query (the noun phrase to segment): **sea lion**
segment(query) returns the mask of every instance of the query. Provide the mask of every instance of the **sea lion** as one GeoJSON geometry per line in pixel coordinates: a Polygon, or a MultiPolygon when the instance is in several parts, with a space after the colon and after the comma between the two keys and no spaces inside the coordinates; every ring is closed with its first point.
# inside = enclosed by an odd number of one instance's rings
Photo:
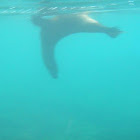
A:
{"type": "Polygon", "coordinates": [[[81,33],[85,32],[90,33],[104,33],[108,35],[113,38],[117,37],[121,32],[118,28],[112,27],[107,27],[101,24],[97,21],[93,19],[86,14],[67,14],[65,15],[61,15],[46,19],[45,18],[38,15],[36,15],[32,16],[32,21],[33,23],[41,28],[41,34],[42,52],[43,58],[46,66],[48,70],[53,78],[57,78],[58,76],[58,68],[55,60],[55,56],[54,53],[55,47],[58,41],[67,36],[76,33],[81,33]]]}

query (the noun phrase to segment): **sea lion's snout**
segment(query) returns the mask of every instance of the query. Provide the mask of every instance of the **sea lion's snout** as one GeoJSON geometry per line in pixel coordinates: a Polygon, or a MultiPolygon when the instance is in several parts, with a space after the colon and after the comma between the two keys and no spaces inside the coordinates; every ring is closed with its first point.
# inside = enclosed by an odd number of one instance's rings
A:
{"type": "Polygon", "coordinates": [[[51,71],[51,76],[55,79],[59,78],[58,77],[58,73],[53,73],[55,72],[52,73],[51,71]]]}
{"type": "Polygon", "coordinates": [[[50,69],[49,68],[49,72],[52,78],[57,79],[58,77],[58,70],[54,67],[50,69]]]}

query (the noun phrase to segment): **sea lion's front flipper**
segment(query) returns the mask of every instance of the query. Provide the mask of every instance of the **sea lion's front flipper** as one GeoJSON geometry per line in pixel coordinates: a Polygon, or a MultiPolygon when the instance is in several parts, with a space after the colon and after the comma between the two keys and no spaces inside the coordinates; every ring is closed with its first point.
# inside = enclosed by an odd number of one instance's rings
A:
{"type": "Polygon", "coordinates": [[[57,78],[58,76],[58,69],[55,58],[55,46],[57,42],[57,41],[50,38],[50,39],[45,36],[43,36],[41,37],[42,47],[42,54],[44,62],[49,72],[53,78],[57,78]]]}

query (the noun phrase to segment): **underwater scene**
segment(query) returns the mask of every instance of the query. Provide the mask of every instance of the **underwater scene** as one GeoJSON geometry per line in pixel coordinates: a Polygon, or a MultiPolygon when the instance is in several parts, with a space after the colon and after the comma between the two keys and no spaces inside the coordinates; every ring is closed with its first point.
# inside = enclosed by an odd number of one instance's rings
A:
{"type": "Polygon", "coordinates": [[[140,42],[140,0],[35,0],[1,0],[0,3],[0,140],[140,140],[140,42]]]}

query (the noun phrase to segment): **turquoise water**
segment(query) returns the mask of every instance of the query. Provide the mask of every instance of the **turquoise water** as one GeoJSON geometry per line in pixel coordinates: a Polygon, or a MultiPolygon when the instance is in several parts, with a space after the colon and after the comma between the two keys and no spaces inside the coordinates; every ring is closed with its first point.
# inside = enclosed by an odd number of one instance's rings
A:
{"type": "Polygon", "coordinates": [[[44,65],[41,54],[40,29],[30,22],[30,15],[19,15],[17,16],[0,14],[0,62],[1,66],[0,71],[0,140],[140,140],[140,113],[139,109],[140,105],[140,51],[139,44],[140,16],[138,10],[132,10],[127,7],[129,10],[125,11],[92,13],[89,15],[108,27],[117,26],[125,32],[114,39],[111,38],[106,35],[98,33],[94,34],[84,33],[73,34],[64,38],[58,42],[55,53],[59,71],[59,78],[53,79],[44,65]]]}

